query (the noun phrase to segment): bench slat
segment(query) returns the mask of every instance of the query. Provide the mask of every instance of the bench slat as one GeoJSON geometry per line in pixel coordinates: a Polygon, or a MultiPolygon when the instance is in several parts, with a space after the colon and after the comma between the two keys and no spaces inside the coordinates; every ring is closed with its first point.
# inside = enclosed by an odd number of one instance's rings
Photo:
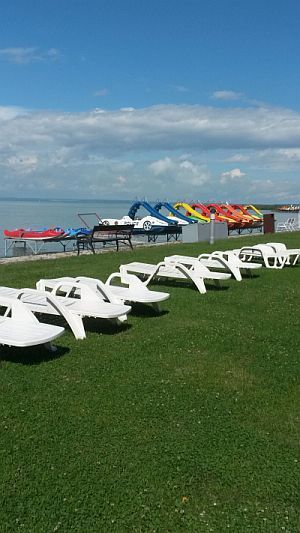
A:
{"type": "Polygon", "coordinates": [[[94,227],[91,235],[83,236],[78,236],[76,240],[77,242],[77,254],[86,247],[92,250],[93,253],[95,253],[94,243],[103,243],[104,245],[107,243],[115,243],[118,252],[119,246],[119,242],[126,244],[133,249],[131,239],[134,225],[115,225],[111,226],[109,225],[101,224],[94,227]]]}

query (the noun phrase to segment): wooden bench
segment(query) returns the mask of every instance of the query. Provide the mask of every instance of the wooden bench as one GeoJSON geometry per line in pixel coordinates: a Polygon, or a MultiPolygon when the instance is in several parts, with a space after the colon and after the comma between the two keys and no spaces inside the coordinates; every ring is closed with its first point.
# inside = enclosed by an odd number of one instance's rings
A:
{"type": "Polygon", "coordinates": [[[130,246],[132,250],[133,248],[131,240],[134,225],[109,225],[101,224],[94,227],[90,235],[79,235],[76,240],[77,242],[77,255],[79,255],[81,250],[89,249],[95,254],[95,243],[102,243],[104,247],[107,244],[115,244],[118,252],[120,243],[130,246]]]}

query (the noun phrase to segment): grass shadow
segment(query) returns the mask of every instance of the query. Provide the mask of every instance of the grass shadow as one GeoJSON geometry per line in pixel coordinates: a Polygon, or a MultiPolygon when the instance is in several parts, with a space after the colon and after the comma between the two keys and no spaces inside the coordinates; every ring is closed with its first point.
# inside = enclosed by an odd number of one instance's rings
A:
{"type": "Polygon", "coordinates": [[[159,290],[163,287],[178,288],[192,289],[196,289],[197,290],[196,286],[191,281],[190,283],[185,280],[167,279],[165,279],[162,281],[155,280],[155,286],[154,284],[149,286],[150,290],[153,288],[153,290],[159,290]]]}
{"type": "Polygon", "coordinates": [[[0,361],[4,361],[14,363],[25,365],[37,365],[58,359],[69,353],[70,349],[66,347],[56,346],[56,351],[49,351],[46,347],[42,346],[36,346],[32,347],[24,348],[11,347],[13,348],[3,347],[0,350],[0,361]]]}
{"type": "Polygon", "coordinates": [[[110,320],[105,319],[101,319],[85,318],[84,321],[84,325],[86,332],[96,333],[108,335],[117,335],[123,332],[132,328],[132,325],[128,323],[124,323],[118,324],[110,320]]]}
{"type": "Polygon", "coordinates": [[[248,280],[248,279],[252,280],[250,279],[258,279],[260,278],[259,274],[256,274],[243,272],[242,277],[242,279],[248,280]]]}
{"type": "Polygon", "coordinates": [[[169,311],[164,309],[162,309],[159,311],[155,310],[152,306],[145,304],[140,303],[136,303],[132,306],[132,310],[130,314],[133,316],[151,318],[158,318],[165,315],[169,313],[169,311]]]}
{"type": "MultiPolygon", "coordinates": [[[[83,321],[84,328],[86,332],[93,332],[111,335],[120,333],[121,332],[132,327],[130,324],[124,323],[118,324],[112,320],[95,318],[89,317],[85,317],[83,321]]],[[[69,325],[62,317],[54,315],[45,315],[43,321],[43,317],[41,317],[40,322],[44,321],[51,324],[56,325],[62,326],[68,331],[73,334],[69,325]]]]}
{"type": "MultiPolygon", "coordinates": [[[[155,287],[153,284],[153,288],[154,290],[158,290],[161,288],[161,284],[162,285],[166,287],[190,289],[195,290],[198,292],[198,290],[195,284],[191,282],[190,283],[185,280],[179,280],[167,279],[162,282],[158,284],[156,280],[155,287]]],[[[229,286],[221,285],[218,286],[209,280],[205,280],[205,286],[207,290],[215,290],[220,291],[229,289],[229,286]]]]}
{"type": "Polygon", "coordinates": [[[218,285],[218,286],[212,283],[205,283],[206,290],[209,291],[215,291],[220,292],[229,290],[229,285],[218,285]]]}

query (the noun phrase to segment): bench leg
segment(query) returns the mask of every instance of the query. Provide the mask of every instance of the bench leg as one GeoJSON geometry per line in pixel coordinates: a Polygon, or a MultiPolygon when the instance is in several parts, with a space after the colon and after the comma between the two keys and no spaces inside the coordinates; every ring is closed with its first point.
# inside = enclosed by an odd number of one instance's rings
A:
{"type": "Polygon", "coordinates": [[[86,240],[84,241],[77,241],[77,255],[81,254],[80,253],[80,250],[84,250],[86,246],[87,249],[91,249],[92,252],[95,253],[95,251],[91,240],[86,240]]]}
{"type": "Polygon", "coordinates": [[[84,249],[84,243],[77,240],[77,244],[76,242],[77,248],[77,256],[79,256],[81,248],[82,249],[84,249]]]}

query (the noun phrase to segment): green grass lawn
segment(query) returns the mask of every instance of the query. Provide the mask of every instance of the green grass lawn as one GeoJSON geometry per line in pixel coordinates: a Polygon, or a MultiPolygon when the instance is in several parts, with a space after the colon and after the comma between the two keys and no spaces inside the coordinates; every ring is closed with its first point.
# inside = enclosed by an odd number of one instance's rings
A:
{"type": "MultiPolygon", "coordinates": [[[[160,317],[148,309],[136,306],[129,316],[128,323],[118,327],[105,322],[86,320],[87,340],[77,342],[69,330],[57,341],[58,351],[52,355],[42,347],[27,349],[0,348],[0,388],[1,481],[0,526],[1,532],[144,532],[261,532],[299,531],[299,376],[300,266],[278,270],[261,269],[255,277],[224,282],[221,290],[212,289],[202,296],[192,286],[176,282],[160,283],[152,286],[171,293],[171,298],[163,303],[164,312],[160,317]]],[[[173,253],[197,254],[210,249],[208,244],[173,244],[112,253],[1,265],[1,285],[32,288],[39,278],[66,275],[88,275],[104,279],[121,264],[135,260],[156,262],[173,253]]],[[[232,248],[252,243],[280,240],[292,247],[300,247],[300,233],[271,236],[244,237],[216,243],[214,248],[232,248]]]]}

